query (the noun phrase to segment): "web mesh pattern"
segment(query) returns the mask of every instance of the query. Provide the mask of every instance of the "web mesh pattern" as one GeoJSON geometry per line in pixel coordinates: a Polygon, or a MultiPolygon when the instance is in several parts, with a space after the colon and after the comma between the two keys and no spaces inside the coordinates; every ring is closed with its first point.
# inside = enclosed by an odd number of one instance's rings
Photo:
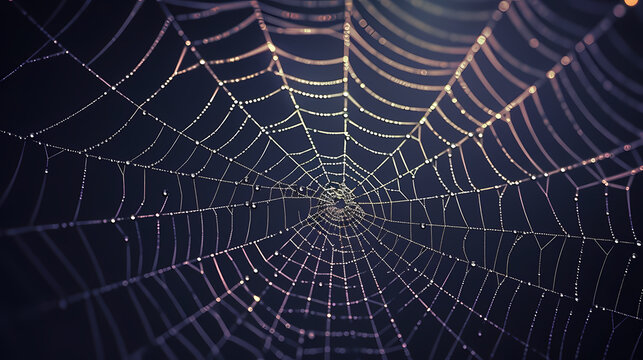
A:
{"type": "Polygon", "coordinates": [[[3,168],[0,178],[1,243],[6,350],[11,357],[54,355],[100,358],[380,358],[384,359],[441,358],[637,358],[642,356],[640,226],[643,65],[640,7],[605,1],[415,1],[370,0],[205,2],[185,0],[113,2],[85,1],[54,4],[12,0],[2,5],[4,57],[0,86],[4,119],[0,128],[3,168]]]}

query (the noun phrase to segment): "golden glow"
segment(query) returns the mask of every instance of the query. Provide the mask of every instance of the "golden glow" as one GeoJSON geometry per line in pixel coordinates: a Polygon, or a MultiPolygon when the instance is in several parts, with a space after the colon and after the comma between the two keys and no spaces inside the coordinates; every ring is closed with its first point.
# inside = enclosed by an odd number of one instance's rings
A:
{"type": "Polygon", "coordinates": [[[626,5],[632,7],[636,5],[637,5],[638,1],[639,0],[626,0],[624,1],[626,5]]]}

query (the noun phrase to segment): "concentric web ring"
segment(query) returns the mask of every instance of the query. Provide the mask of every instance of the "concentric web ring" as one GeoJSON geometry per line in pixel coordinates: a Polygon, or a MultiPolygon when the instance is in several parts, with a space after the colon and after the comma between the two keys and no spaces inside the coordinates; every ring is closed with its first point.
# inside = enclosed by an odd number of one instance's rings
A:
{"type": "Polygon", "coordinates": [[[643,88],[643,55],[639,37],[643,14],[636,1],[454,0],[205,1],[177,0],[24,2],[8,1],[2,5],[4,62],[1,75],[3,171],[0,176],[0,230],[3,282],[3,351],[10,358],[51,356],[88,358],[333,359],[641,358],[643,326],[640,252],[643,88]]]}

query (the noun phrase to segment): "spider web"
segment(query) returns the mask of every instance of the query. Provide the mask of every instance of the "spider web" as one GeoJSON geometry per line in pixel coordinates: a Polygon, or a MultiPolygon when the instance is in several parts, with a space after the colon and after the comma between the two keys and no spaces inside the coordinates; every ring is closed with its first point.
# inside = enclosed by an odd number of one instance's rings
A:
{"type": "Polygon", "coordinates": [[[393,1],[389,0],[220,2],[173,0],[112,3],[89,1],[42,5],[15,0],[3,5],[5,62],[0,89],[3,98],[1,223],[2,263],[5,284],[3,346],[10,357],[57,355],[102,358],[476,358],[638,358],[642,334],[639,217],[643,98],[643,60],[640,52],[641,8],[603,1],[393,1]]]}

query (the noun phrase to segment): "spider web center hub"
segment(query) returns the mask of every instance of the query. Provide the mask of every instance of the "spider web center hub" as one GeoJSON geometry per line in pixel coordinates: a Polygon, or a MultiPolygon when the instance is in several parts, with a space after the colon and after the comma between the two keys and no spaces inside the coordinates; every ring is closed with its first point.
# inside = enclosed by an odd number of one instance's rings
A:
{"type": "Polygon", "coordinates": [[[330,186],[321,193],[320,199],[312,218],[321,230],[332,237],[344,238],[354,236],[364,226],[359,223],[363,220],[365,214],[364,210],[355,201],[355,196],[352,192],[352,190],[342,183],[342,184],[330,186]]]}

